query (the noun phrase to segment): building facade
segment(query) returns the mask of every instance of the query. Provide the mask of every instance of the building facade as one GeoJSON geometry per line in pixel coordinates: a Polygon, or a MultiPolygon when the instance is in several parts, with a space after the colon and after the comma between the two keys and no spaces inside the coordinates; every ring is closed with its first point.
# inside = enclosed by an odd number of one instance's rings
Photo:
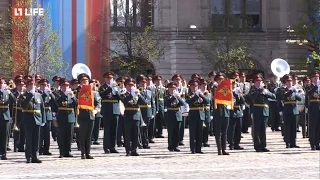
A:
{"type": "MultiPolygon", "coordinates": [[[[149,20],[159,32],[168,34],[166,42],[167,44],[165,54],[160,60],[154,63],[156,73],[161,75],[166,79],[177,73],[188,79],[194,73],[198,73],[206,77],[208,73],[213,69],[212,65],[208,65],[208,62],[203,60],[201,54],[197,48],[209,43],[205,31],[213,25],[215,17],[220,15],[219,9],[224,8],[223,0],[163,0],[159,1],[155,0],[153,3],[153,8],[149,10],[149,20]]],[[[291,35],[287,32],[288,27],[293,26],[303,19],[304,14],[306,7],[303,0],[233,0],[232,10],[235,16],[240,16],[244,14],[251,19],[250,30],[251,31],[240,37],[250,41],[250,51],[254,64],[254,69],[263,71],[266,74],[271,73],[270,65],[273,59],[280,58],[285,59],[290,65],[292,70],[301,69],[300,65],[306,61],[307,49],[305,45],[292,44],[287,42],[291,35]]],[[[141,16],[136,18],[141,21],[140,25],[147,21],[145,16],[141,16]]],[[[111,48],[117,46],[111,35],[111,48]]],[[[217,65],[219,71],[224,68],[223,65],[217,65]]],[[[115,19],[113,16],[114,12],[111,12],[111,19],[115,19]]],[[[111,32],[115,34],[116,30],[112,31],[111,27],[111,32]]],[[[243,69],[249,68],[244,65],[243,69]]],[[[304,73],[304,71],[298,74],[304,73]]]]}

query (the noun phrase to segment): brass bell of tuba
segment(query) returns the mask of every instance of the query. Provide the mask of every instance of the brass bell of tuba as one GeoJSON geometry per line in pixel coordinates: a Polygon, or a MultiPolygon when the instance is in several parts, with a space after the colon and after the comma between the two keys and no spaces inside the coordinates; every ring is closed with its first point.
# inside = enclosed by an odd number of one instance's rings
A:
{"type": "Polygon", "coordinates": [[[274,59],[271,63],[271,70],[273,74],[279,78],[283,77],[285,75],[290,73],[290,65],[287,63],[288,62],[282,59],[278,58],[276,59],[274,59]]]}

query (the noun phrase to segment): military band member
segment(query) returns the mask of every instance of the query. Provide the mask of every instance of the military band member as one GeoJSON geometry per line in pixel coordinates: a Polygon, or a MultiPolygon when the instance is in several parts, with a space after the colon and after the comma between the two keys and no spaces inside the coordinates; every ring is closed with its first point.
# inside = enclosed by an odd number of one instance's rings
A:
{"type": "MultiPolygon", "coordinates": [[[[216,83],[214,79],[217,73],[216,71],[211,71],[213,72],[210,72],[208,76],[209,76],[210,82],[208,86],[208,89],[209,91],[212,95],[213,97],[214,90],[217,86],[217,81],[216,83]]],[[[210,136],[214,136],[214,120],[212,120],[209,125],[209,134],[210,136]]],[[[214,113],[214,109],[212,109],[212,113],[211,113],[213,116],[214,119],[213,111],[214,113]]],[[[211,102],[212,104],[213,106],[213,102],[211,102]]]]}
{"type": "MultiPolygon", "coordinates": [[[[124,146],[124,141],[123,143],[122,136],[124,139],[124,107],[122,102],[119,102],[119,105],[120,113],[117,128],[117,146],[120,147],[124,146]]],[[[125,82],[125,78],[121,77],[118,77],[116,80],[116,81],[119,86],[120,91],[119,95],[124,94],[126,91],[124,83],[125,82]]]]}
{"type": "Polygon", "coordinates": [[[248,130],[251,124],[250,113],[250,109],[249,94],[251,86],[251,84],[250,83],[246,81],[246,74],[244,72],[240,72],[239,76],[240,82],[239,81],[239,86],[242,92],[243,96],[245,99],[245,109],[243,110],[242,125],[242,133],[249,133],[248,130]]]}
{"type": "Polygon", "coordinates": [[[140,105],[144,105],[147,104],[147,103],[144,98],[140,93],[138,89],[136,89],[135,85],[135,81],[131,78],[125,80],[126,93],[121,95],[121,100],[123,103],[125,107],[124,115],[125,139],[125,145],[126,155],[129,156],[140,156],[137,152],[138,142],[139,129],[142,118],[140,107],[140,105]]]}
{"type": "Polygon", "coordinates": [[[307,75],[304,79],[303,77],[303,87],[302,87],[305,93],[304,95],[305,99],[303,100],[302,101],[303,105],[303,109],[301,113],[300,114],[300,123],[302,124],[300,124],[302,128],[302,134],[303,138],[309,137],[308,136],[308,122],[309,116],[307,112],[306,111],[305,102],[306,96],[306,92],[308,92],[311,84],[311,81],[309,77],[307,75]]]}
{"type": "Polygon", "coordinates": [[[179,152],[180,150],[178,149],[179,141],[179,129],[180,123],[182,120],[182,115],[180,109],[180,107],[184,105],[185,102],[181,99],[180,95],[176,92],[177,85],[173,82],[172,82],[167,85],[169,95],[168,93],[165,97],[164,104],[164,108],[166,112],[167,123],[168,135],[168,150],[171,151],[179,152]]]}
{"type": "Polygon", "coordinates": [[[254,149],[258,152],[269,152],[269,151],[266,147],[266,129],[268,121],[269,114],[269,110],[268,99],[276,99],[276,96],[267,89],[266,88],[263,82],[262,76],[263,75],[259,74],[255,77],[254,82],[254,86],[251,91],[250,93],[251,111],[251,116],[253,120],[253,131],[254,149]]]}
{"type": "Polygon", "coordinates": [[[320,123],[319,119],[320,115],[319,106],[320,99],[319,95],[320,93],[319,89],[320,85],[319,78],[319,72],[315,71],[317,72],[312,72],[310,76],[311,80],[311,84],[309,89],[306,94],[306,100],[305,104],[306,106],[306,110],[309,114],[309,122],[308,126],[309,130],[309,139],[311,150],[320,150],[320,145],[319,147],[320,139],[320,123]]]}
{"type": "MultiPolygon", "coordinates": [[[[279,129],[280,125],[280,118],[277,103],[277,101],[273,99],[269,98],[268,100],[269,102],[269,106],[270,110],[269,114],[270,114],[268,121],[269,119],[269,123],[271,126],[271,130],[274,131],[282,131],[279,129]]],[[[267,87],[270,92],[275,94],[277,89],[279,88],[279,85],[277,81],[277,77],[273,74],[271,74],[270,77],[270,82],[267,86],[267,87]]]]}
{"type": "Polygon", "coordinates": [[[6,154],[9,136],[10,121],[11,119],[10,115],[9,104],[13,103],[15,102],[15,98],[13,94],[7,89],[5,78],[1,77],[0,80],[0,111],[2,115],[0,117],[0,152],[1,160],[7,160],[6,154]]]}
{"type": "MultiPolygon", "coordinates": [[[[93,143],[92,144],[96,145],[100,145],[100,143],[98,142],[100,127],[102,116],[100,112],[97,112],[96,116],[95,114],[95,118],[94,127],[92,133],[92,139],[91,139],[93,143]]],[[[90,84],[92,87],[93,91],[95,91],[96,92],[99,99],[101,98],[97,90],[98,90],[98,81],[96,79],[92,79],[90,80],[90,84]]]]}
{"type": "MultiPolygon", "coordinates": [[[[81,153],[81,159],[92,159],[94,158],[90,155],[91,145],[91,137],[93,129],[94,124],[95,116],[100,110],[101,104],[101,100],[97,94],[97,93],[93,92],[94,94],[94,110],[83,109],[79,107],[78,106],[79,112],[77,118],[79,125],[79,131],[78,129],[79,137],[79,142],[81,153]]],[[[80,92],[83,85],[89,85],[89,82],[90,78],[87,74],[83,73],[79,74],[77,78],[80,83],[79,92],[80,92]]]]}
{"type": "MultiPolygon", "coordinates": [[[[61,77],[58,76],[54,76],[52,79],[53,85],[51,86],[51,90],[54,95],[56,96],[60,89],[60,85],[59,87],[61,77]]],[[[51,126],[51,128],[52,134],[51,134],[54,141],[57,141],[57,136],[58,138],[57,132],[57,128],[55,126],[51,126]]],[[[54,112],[57,112],[57,109],[53,109],[54,112]]]]}
{"type": "Polygon", "coordinates": [[[277,95],[277,96],[279,112],[279,115],[283,117],[284,121],[284,139],[286,144],[286,148],[300,148],[296,144],[297,125],[296,122],[299,114],[299,110],[296,103],[301,100],[301,98],[299,94],[295,88],[294,88],[292,83],[292,79],[290,75],[284,75],[282,78],[282,82],[284,83],[286,87],[283,87],[283,91],[280,92],[283,92],[277,95]]]}
{"type": "Polygon", "coordinates": [[[153,116],[150,120],[149,122],[148,135],[149,143],[155,143],[153,139],[154,139],[155,135],[155,120],[156,112],[155,93],[156,89],[154,83],[153,85],[152,75],[147,75],[149,76],[145,79],[147,79],[147,84],[146,82],[147,89],[151,91],[152,95],[152,97],[153,103],[152,101],[153,106],[152,110],[153,112],[153,116]]]}
{"type": "Polygon", "coordinates": [[[25,152],[25,147],[24,149],[25,141],[25,129],[23,123],[23,116],[20,98],[20,96],[22,96],[24,92],[24,84],[25,86],[24,80],[19,78],[15,78],[16,91],[12,92],[16,99],[16,101],[13,105],[13,117],[16,124],[18,129],[18,131],[14,131],[13,133],[14,137],[14,152],[25,152]]]}
{"type": "MultiPolygon", "coordinates": [[[[214,112],[214,130],[215,138],[217,146],[218,151],[218,155],[228,155],[230,154],[226,152],[227,134],[227,131],[229,122],[230,114],[231,107],[225,105],[219,104],[216,105],[214,112]]],[[[214,79],[217,84],[218,87],[225,78],[225,74],[220,72],[218,72],[214,79]]],[[[215,89],[212,91],[215,92],[215,89]]]]}
{"type": "Polygon", "coordinates": [[[297,132],[301,132],[299,128],[300,124],[300,116],[302,116],[302,114],[301,113],[304,105],[305,99],[303,97],[305,93],[302,87],[303,86],[298,83],[299,82],[301,81],[298,81],[298,79],[297,75],[293,74],[291,74],[293,87],[296,89],[297,93],[299,93],[301,97],[301,100],[299,101],[297,101],[297,105],[299,112],[298,118],[296,119],[297,127],[297,132]],[[302,101],[303,99],[303,103],[302,101]]]}
{"type": "Polygon", "coordinates": [[[240,150],[244,149],[244,148],[240,146],[242,127],[242,123],[243,111],[245,108],[245,100],[241,91],[240,87],[238,87],[236,82],[233,82],[233,99],[234,103],[233,110],[230,111],[230,118],[227,133],[227,137],[229,145],[230,150],[240,150]]]}
{"type": "MultiPolygon", "coordinates": [[[[176,83],[177,85],[177,91],[181,96],[182,99],[185,100],[185,97],[188,91],[188,89],[182,86],[182,79],[181,75],[177,74],[176,74],[172,77],[172,81],[176,83]]],[[[182,146],[184,145],[183,141],[184,135],[185,126],[186,126],[187,117],[183,116],[183,119],[181,123],[180,122],[179,134],[180,132],[179,139],[179,145],[182,146]]]]}
{"type": "Polygon", "coordinates": [[[190,145],[190,150],[192,154],[196,153],[200,153],[200,154],[204,153],[201,150],[203,139],[203,124],[205,119],[205,115],[204,106],[208,104],[209,104],[209,100],[204,95],[199,88],[199,84],[198,81],[190,80],[188,84],[189,84],[190,91],[187,95],[186,97],[186,101],[189,105],[190,109],[189,114],[189,123],[190,145]]]}
{"type": "Polygon", "coordinates": [[[148,134],[149,130],[150,120],[154,118],[155,108],[154,102],[154,98],[153,94],[151,90],[147,89],[147,85],[146,83],[147,81],[145,76],[141,76],[137,78],[138,88],[139,86],[140,95],[145,99],[146,103],[147,104],[141,104],[139,105],[141,112],[142,118],[146,126],[142,126],[140,129],[142,144],[143,149],[150,149],[149,142],[151,140],[148,134]]]}
{"type": "Polygon", "coordinates": [[[164,88],[161,81],[162,79],[162,77],[158,75],[156,75],[153,79],[155,86],[155,101],[156,111],[155,124],[156,122],[155,128],[156,138],[164,138],[163,133],[164,115],[164,104],[165,90],[166,92],[165,86],[164,88]]]}
{"type": "Polygon", "coordinates": [[[100,96],[102,99],[102,106],[101,113],[103,117],[104,135],[103,144],[104,152],[108,154],[109,153],[118,153],[118,152],[115,147],[116,139],[117,128],[117,124],[119,119],[120,112],[120,108],[119,103],[120,97],[117,89],[118,89],[116,82],[114,80],[114,73],[110,72],[106,72],[104,75],[105,83],[101,85],[98,91],[100,96]]]}
{"type": "Polygon", "coordinates": [[[201,78],[200,77],[199,82],[200,88],[203,93],[203,95],[207,98],[208,102],[209,103],[204,105],[205,117],[204,125],[203,130],[203,147],[210,147],[209,143],[208,142],[209,130],[210,124],[213,118],[212,113],[213,109],[212,102],[212,97],[208,90],[208,83],[205,79],[201,78]]]}
{"type": "Polygon", "coordinates": [[[24,117],[23,119],[26,132],[26,143],[25,154],[27,162],[28,163],[41,163],[42,161],[38,159],[37,154],[38,156],[39,142],[40,126],[44,126],[46,122],[46,116],[45,112],[44,103],[41,94],[37,93],[35,90],[35,82],[32,80],[28,80],[26,83],[26,91],[22,97],[22,105],[24,117]]]}
{"type": "Polygon", "coordinates": [[[47,79],[42,79],[38,81],[39,89],[36,91],[41,94],[44,102],[46,119],[46,124],[40,128],[40,140],[39,149],[40,147],[39,154],[42,155],[51,155],[53,154],[49,152],[50,146],[50,134],[52,123],[51,124],[53,117],[53,113],[52,109],[56,108],[57,104],[56,105],[55,97],[49,88],[47,87],[49,82],[47,79]]]}
{"type": "MultiPolygon", "coordinates": [[[[77,79],[72,79],[70,82],[70,87],[76,96],[78,93],[79,83],[77,79]]],[[[73,137],[72,140],[73,138],[72,142],[77,142],[78,151],[79,149],[80,151],[79,142],[77,139],[77,136],[78,128],[73,128],[73,132],[72,133],[73,137]]],[[[76,111],[76,108],[75,109],[76,111]]]]}

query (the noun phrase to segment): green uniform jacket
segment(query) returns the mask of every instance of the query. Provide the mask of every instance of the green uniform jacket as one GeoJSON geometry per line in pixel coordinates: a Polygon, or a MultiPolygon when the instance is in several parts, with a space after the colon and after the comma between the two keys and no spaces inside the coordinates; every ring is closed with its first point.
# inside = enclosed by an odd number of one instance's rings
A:
{"type": "Polygon", "coordinates": [[[46,116],[46,120],[48,121],[52,121],[53,117],[53,111],[51,110],[56,109],[57,105],[55,99],[55,95],[53,93],[49,93],[43,92],[40,90],[37,91],[42,95],[42,96],[44,103],[46,116]]]}
{"type": "Polygon", "coordinates": [[[233,110],[230,111],[231,115],[231,117],[235,118],[239,118],[243,117],[243,108],[242,108],[245,104],[245,100],[243,96],[240,94],[236,95],[238,94],[233,93],[234,105],[233,110]]]}
{"type": "Polygon", "coordinates": [[[58,107],[57,118],[58,120],[67,118],[68,122],[70,123],[74,123],[75,121],[75,110],[77,106],[77,100],[76,95],[72,96],[69,94],[66,95],[65,93],[59,90],[56,94],[56,103],[58,107]]]}
{"type": "Polygon", "coordinates": [[[126,121],[127,120],[132,120],[132,119],[136,121],[140,121],[142,117],[141,116],[140,105],[144,105],[147,103],[145,99],[140,95],[136,95],[132,96],[131,93],[128,92],[122,95],[121,96],[121,100],[123,103],[125,107],[124,116],[126,121]]]}
{"type": "Polygon", "coordinates": [[[260,116],[268,117],[269,115],[269,108],[268,104],[269,104],[268,98],[272,99],[276,99],[276,98],[275,94],[272,93],[266,89],[258,89],[253,87],[251,88],[250,97],[251,113],[258,114],[262,115],[260,116]],[[266,92],[265,93],[262,91],[266,90],[266,92]]]}
{"type": "Polygon", "coordinates": [[[163,113],[164,111],[164,99],[166,91],[167,90],[163,87],[156,87],[155,90],[155,100],[156,112],[158,112],[159,114],[159,112],[163,113]]]}
{"type": "Polygon", "coordinates": [[[306,108],[308,108],[308,113],[313,116],[312,114],[316,115],[319,114],[319,110],[320,94],[319,88],[316,85],[312,84],[311,84],[310,88],[309,86],[307,93],[306,91],[305,104],[306,108]]]}
{"type": "Polygon", "coordinates": [[[8,90],[7,90],[2,91],[1,89],[0,94],[0,111],[1,117],[0,119],[7,121],[11,120],[11,117],[9,108],[10,104],[13,104],[16,100],[15,96],[8,90]]]}
{"type": "Polygon", "coordinates": [[[205,116],[205,120],[206,122],[210,122],[212,120],[211,118],[213,109],[212,102],[212,97],[210,93],[209,92],[205,92],[204,95],[208,101],[208,102],[209,103],[204,105],[205,116]]]}
{"type": "Polygon", "coordinates": [[[204,106],[207,104],[209,104],[209,102],[208,98],[203,95],[196,96],[198,95],[191,93],[189,93],[186,97],[186,101],[189,105],[190,109],[189,114],[189,119],[190,121],[194,121],[199,119],[202,121],[206,120],[205,119],[205,115],[204,106]]]}
{"type": "Polygon", "coordinates": [[[155,110],[155,106],[154,95],[151,90],[145,89],[144,91],[140,92],[141,96],[145,99],[146,103],[147,104],[140,104],[140,108],[141,110],[142,116],[144,119],[147,118],[152,118],[152,115],[154,118],[155,110]]]}
{"type": "Polygon", "coordinates": [[[178,97],[177,99],[176,97],[169,95],[167,95],[164,100],[164,107],[167,111],[167,115],[168,121],[182,121],[182,114],[179,108],[185,104],[185,101],[181,98],[178,97]]]}
{"type": "Polygon", "coordinates": [[[116,115],[120,115],[120,108],[119,104],[120,96],[118,92],[119,91],[113,92],[113,88],[108,86],[107,84],[103,84],[98,90],[99,94],[101,98],[101,112],[102,116],[108,117],[115,114],[116,115]]]}
{"type": "MultiPolygon", "coordinates": [[[[41,94],[40,94],[36,92],[34,94],[29,92],[27,92],[23,94],[21,102],[24,114],[32,114],[36,124],[42,126],[46,123],[46,118],[44,104],[41,94]]],[[[27,116],[25,117],[29,117],[31,116],[27,116]]]]}
{"type": "Polygon", "coordinates": [[[289,115],[299,115],[299,110],[297,105],[297,101],[301,101],[301,96],[297,94],[293,94],[295,93],[293,91],[286,88],[282,88],[285,89],[279,93],[277,96],[277,101],[279,112],[282,112],[284,116],[289,115]]]}

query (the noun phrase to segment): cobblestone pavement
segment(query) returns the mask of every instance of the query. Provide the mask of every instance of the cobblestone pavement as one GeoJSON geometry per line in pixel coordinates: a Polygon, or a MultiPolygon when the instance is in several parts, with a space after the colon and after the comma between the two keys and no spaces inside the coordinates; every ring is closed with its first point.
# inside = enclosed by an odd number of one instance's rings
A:
{"type": "MultiPolygon", "coordinates": [[[[169,152],[167,149],[167,138],[161,139],[155,139],[155,143],[151,144],[151,149],[145,150],[138,150],[141,156],[137,157],[126,157],[125,152],[123,147],[119,148],[120,154],[103,154],[102,144],[92,146],[92,154],[95,159],[91,160],[81,160],[79,151],[76,150],[76,144],[72,144],[74,158],[70,158],[58,159],[59,155],[56,142],[52,142],[51,148],[52,156],[42,156],[38,157],[44,162],[41,164],[25,164],[24,153],[18,152],[16,153],[8,152],[8,161],[0,161],[0,178],[39,178],[43,179],[50,178],[196,178],[283,178],[307,178],[320,179],[320,151],[311,151],[307,139],[302,139],[300,132],[298,135],[298,140],[297,144],[302,148],[296,149],[286,149],[281,136],[280,132],[272,132],[268,129],[267,137],[268,147],[271,151],[267,153],[256,153],[253,149],[252,139],[250,134],[243,134],[242,145],[245,149],[241,151],[229,151],[231,156],[218,156],[216,147],[214,137],[210,137],[209,142],[211,147],[202,148],[205,154],[190,154],[189,150],[188,135],[188,130],[186,130],[185,141],[185,146],[181,147],[181,152],[169,152]]],[[[99,135],[103,135],[102,130],[99,135]]],[[[13,147],[11,142],[10,147],[13,147]]]]}

